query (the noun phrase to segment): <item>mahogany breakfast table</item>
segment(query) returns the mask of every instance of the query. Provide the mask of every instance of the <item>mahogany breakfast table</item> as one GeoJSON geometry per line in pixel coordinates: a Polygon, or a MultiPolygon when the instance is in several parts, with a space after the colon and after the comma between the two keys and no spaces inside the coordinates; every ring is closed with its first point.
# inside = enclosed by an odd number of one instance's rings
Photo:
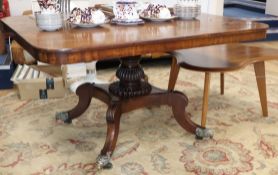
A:
{"type": "Polygon", "coordinates": [[[189,132],[195,134],[199,137],[210,137],[212,136],[208,130],[193,122],[189,117],[185,109],[188,103],[188,97],[181,92],[162,90],[154,87],[144,80],[144,72],[140,64],[140,56],[144,54],[159,52],[170,52],[175,50],[203,46],[226,43],[254,40],[265,38],[268,25],[247,21],[238,20],[224,17],[203,14],[195,20],[173,20],[168,22],[156,23],[147,22],[143,25],[133,26],[123,26],[107,24],[96,28],[65,28],[52,32],[45,32],[38,29],[33,18],[26,16],[9,17],[2,19],[2,24],[6,32],[11,32],[15,40],[35,58],[43,62],[54,64],[65,64],[81,62],[89,62],[95,60],[102,60],[114,58],[120,58],[121,63],[115,74],[120,80],[104,86],[92,83],[86,83],[78,87],[76,92],[79,97],[79,102],[74,108],[68,111],[58,113],[57,119],[62,120],[66,123],[71,123],[71,120],[79,116],[88,108],[92,97],[96,98],[107,104],[108,108],[106,113],[107,129],[107,134],[105,144],[98,157],[97,162],[101,168],[107,168],[111,167],[110,158],[115,148],[119,131],[121,114],[143,107],[149,107],[155,105],[167,105],[172,107],[173,115],[180,126],[189,132]]]}

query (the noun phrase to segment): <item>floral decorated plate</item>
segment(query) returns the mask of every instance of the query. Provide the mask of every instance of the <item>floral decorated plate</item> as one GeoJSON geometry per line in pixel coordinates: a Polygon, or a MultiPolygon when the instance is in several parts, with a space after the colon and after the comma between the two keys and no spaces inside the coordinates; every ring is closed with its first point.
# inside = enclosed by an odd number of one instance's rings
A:
{"type": "Polygon", "coordinates": [[[128,25],[126,26],[133,25],[140,25],[146,23],[141,19],[131,20],[127,20],[117,19],[115,18],[111,20],[112,25],[113,24],[122,25],[128,25]]]}
{"type": "Polygon", "coordinates": [[[171,16],[170,18],[152,18],[146,17],[142,15],[140,15],[140,19],[141,18],[148,21],[157,22],[163,22],[172,20],[178,17],[175,16],[171,16]]]}
{"type": "Polygon", "coordinates": [[[109,20],[106,21],[102,23],[72,23],[72,25],[77,27],[84,28],[92,28],[105,24],[109,22],[109,20]]]}

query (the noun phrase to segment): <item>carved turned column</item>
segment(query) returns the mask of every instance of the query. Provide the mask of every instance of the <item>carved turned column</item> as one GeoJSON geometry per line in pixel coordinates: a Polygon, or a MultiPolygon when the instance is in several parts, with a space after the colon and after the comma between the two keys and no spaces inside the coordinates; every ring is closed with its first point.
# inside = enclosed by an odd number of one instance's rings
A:
{"type": "Polygon", "coordinates": [[[116,75],[119,79],[119,81],[113,83],[109,86],[109,90],[113,95],[126,98],[130,97],[146,95],[150,93],[152,88],[151,87],[148,83],[143,80],[144,78],[144,72],[140,64],[141,56],[136,56],[138,57],[121,58],[121,63],[118,69],[117,70],[116,75]]]}

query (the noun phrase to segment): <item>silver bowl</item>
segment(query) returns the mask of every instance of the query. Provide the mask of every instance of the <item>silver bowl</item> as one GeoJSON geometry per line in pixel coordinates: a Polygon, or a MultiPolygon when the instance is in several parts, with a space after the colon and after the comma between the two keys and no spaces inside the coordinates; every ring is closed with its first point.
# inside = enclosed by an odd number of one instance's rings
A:
{"type": "Polygon", "coordinates": [[[63,24],[63,19],[62,14],[58,13],[52,14],[47,14],[35,13],[36,21],[37,26],[42,30],[49,31],[53,31],[57,30],[61,28],[63,24]]]}

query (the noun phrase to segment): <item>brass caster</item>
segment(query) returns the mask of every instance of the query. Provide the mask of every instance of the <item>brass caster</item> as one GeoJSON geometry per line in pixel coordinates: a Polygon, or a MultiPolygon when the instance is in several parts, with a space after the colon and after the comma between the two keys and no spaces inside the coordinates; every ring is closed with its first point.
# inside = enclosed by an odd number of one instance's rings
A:
{"type": "Polygon", "coordinates": [[[72,120],[69,116],[68,112],[57,112],[55,116],[57,122],[62,122],[67,124],[71,124],[72,122],[72,120]]]}
{"type": "Polygon", "coordinates": [[[97,160],[98,169],[111,169],[113,166],[111,162],[110,163],[111,158],[110,153],[105,154],[107,155],[103,155],[101,154],[98,156],[96,162],[97,160]]]}
{"type": "Polygon", "coordinates": [[[195,133],[196,137],[196,139],[202,140],[203,139],[207,138],[212,139],[214,134],[213,130],[206,128],[197,128],[195,133]]]}

